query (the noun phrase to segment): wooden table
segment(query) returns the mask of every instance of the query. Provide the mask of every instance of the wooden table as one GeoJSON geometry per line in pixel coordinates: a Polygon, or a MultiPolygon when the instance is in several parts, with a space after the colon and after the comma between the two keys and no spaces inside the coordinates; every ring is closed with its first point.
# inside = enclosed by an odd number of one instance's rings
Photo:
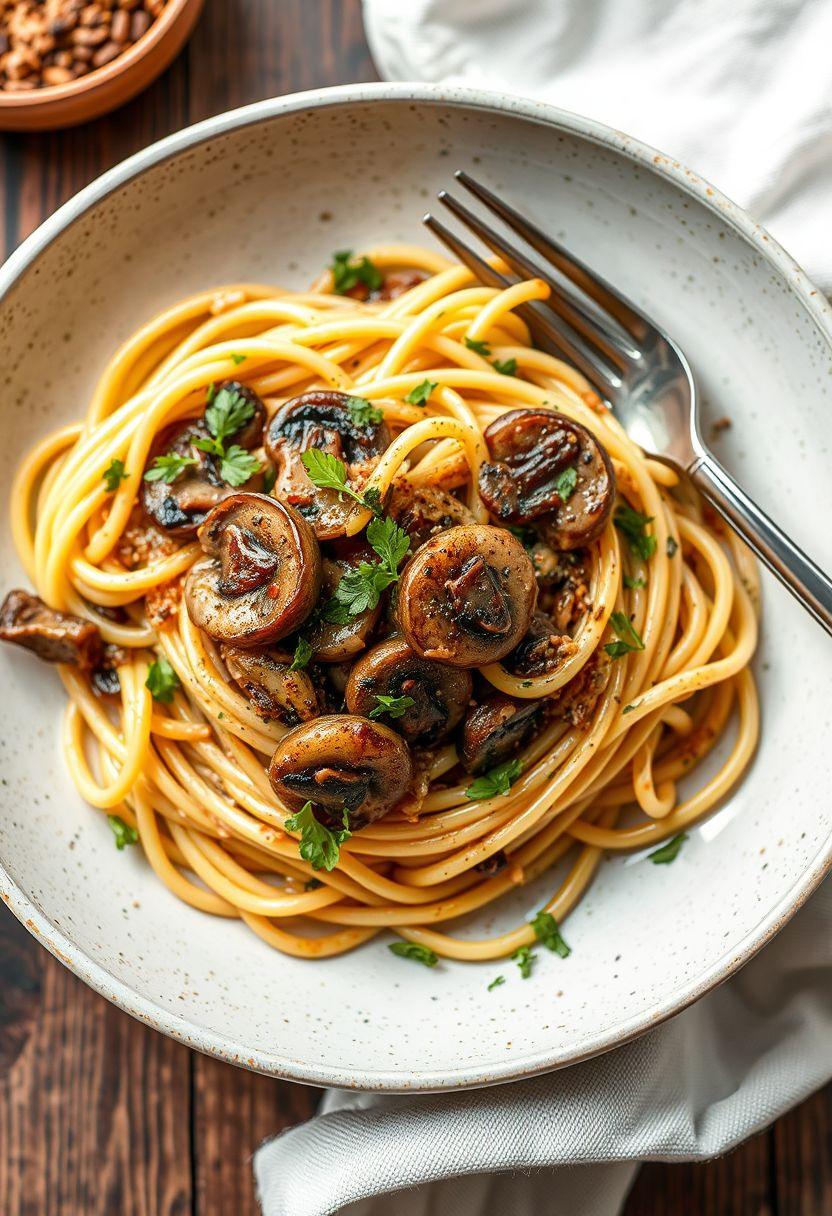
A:
{"type": "MultiPolygon", "coordinates": [[[[257,1212],[250,1172],[251,1152],[263,1138],[310,1116],[318,1105],[318,1090],[248,1074],[194,1053],[132,1020],[89,990],[42,949],[5,910],[0,915],[0,1216],[253,1216],[257,1212]]],[[[282,92],[377,78],[362,31],[359,0],[209,0],[192,42],[172,69],[148,92],[117,113],[74,131],[4,139],[0,182],[6,254],[63,201],[111,165],[170,132],[220,111],[282,92]]],[[[647,1166],[642,1170],[626,1210],[628,1216],[828,1216],[832,1213],[832,1086],[729,1157],[705,1166],[647,1166]]]]}

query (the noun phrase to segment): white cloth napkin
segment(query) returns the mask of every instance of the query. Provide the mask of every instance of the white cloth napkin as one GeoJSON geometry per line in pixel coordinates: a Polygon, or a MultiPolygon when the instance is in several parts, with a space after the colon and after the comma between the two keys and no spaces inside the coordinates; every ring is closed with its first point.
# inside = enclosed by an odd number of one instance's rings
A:
{"type": "MultiPolygon", "coordinates": [[[[697,1160],[724,1152],[766,1125],[832,1077],[832,879],[773,943],[734,979],[658,1030],[599,1059],[526,1082],[459,1094],[415,1097],[328,1092],[319,1116],[265,1144],[255,1156],[255,1170],[264,1216],[319,1216],[340,1211],[359,1216],[617,1216],[642,1160],[697,1160]]],[[[753,212],[826,290],[832,289],[832,242],[826,234],[832,212],[832,75],[828,68],[832,23],[831,0],[386,0],[364,0],[365,24],[376,64],[387,78],[466,83],[534,96],[607,122],[681,159],[753,212]]]]}

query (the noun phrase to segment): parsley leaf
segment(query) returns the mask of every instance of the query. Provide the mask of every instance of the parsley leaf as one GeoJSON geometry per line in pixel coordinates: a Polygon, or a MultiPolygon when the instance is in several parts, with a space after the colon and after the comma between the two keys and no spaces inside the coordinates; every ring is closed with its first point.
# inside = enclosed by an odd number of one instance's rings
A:
{"type": "Polygon", "coordinates": [[[607,643],[604,647],[605,652],[613,659],[618,659],[630,652],[644,650],[644,643],[631,621],[624,612],[612,612],[609,623],[620,640],[612,643],[607,643]]]}
{"type": "Polygon", "coordinates": [[[496,359],[492,360],[492,365],[499,374],[510,376],[515,375],[517,368],[517,361],[514,356],[504,361],[496,359]]]}
{"type": "Polygon", "coordinates": [[[107,491],[113,493],[118,489],[120,482],[128,476],[123,462],[119,459],[113,459],[108,467],[102,475],[107,491]]]}
{"type": "Polygon", "coordinates": [[[233,444],[225,452],[220,461],[220,475],[223,481],[232,486],[237,487],[242,485],[258,472],[261,466],[257,458],[238,445],[233,444]]]}
{"type": "Polygon", "coordinates": [[[123,851],[125,847],[134,845],[138,843],[139,837],[136,828],[126,823],[121,817],[107,814],[107,821],[114,835],[116,847],[119,851],[123,851]]]}
{"type": "Polygon", "coordinates": [[[230,356],[234,364],[238,366],[247,359],[247,355],[242,355],[232,352],[230,356]]]}
{"type": "Polygon", "coordinates": [[[642,576],[636,577],[625,575],[624,574],[623,581],[625,588],[633,589],[644,588],[646,585],[646,581],[642,576]]]}
{"type": "Polygon", "coordinates": [[[211,382],[208,386],[206,394],[206,405],[210,406],[214,400],[218,391],[215,382],[211,382]]]}
{"type": "Polygon", "coordinates": [[[311,659],[313,653],[313,649],[309,642],[302,637],[299,637],[297,642],[289,669],[291,671],[296,671],[306,667],[311,659]]]}
{"type": "Polygon", "coordinates": [[[332,455],[313,448],[302,453],[301,459],[312,484],[319,488],[336,490],[338,493],[345,494],[365,508],[377,515],[380,508],[380,496],[378,491],[374,489],[363,495],[352,489],[347,483],[347,468],[342,462],[332,455]]]}
{"type": "Polygon", "coordinates": [[[205,411],[205,422],[210,433],[219,444],[223,444],[225,439],[233,435],[254,417],[255,405],[241,393],[224,386],[215,395],[205,411]]]}
{"type": "Polygon", "coordinates": [[[515,951],[511,956],[512,960],[517,962],[520,972],[522,978],[529,978],[531,974],[536,958],[530,946],[522,946],[515,951]]]}
{"type": "Polygon", "coordinates": [[[388,945],[389,950],[397,956],[410,959],[429,967],[434,967],[438,961],[438,956],[432,949],[409,941],[397,941],[388,945]]]}
{"type": "Polygon", "coordinates": [[[415,703],[414,699],[408,696],[396,697],[377,694],[375,698],[379,704],[368,714],[369,718],[376,719],[387,713],[393,720],[402,717],[415,703]]]}
{"type": "Polygon", "coordinates": [[[372,405],[370,401],[360,397],[347,396],[347,405],[353,424],[360,428],[367,428],[378,424],[383,421],[384,415],[382,410],[372,405]]]}
{"type": "Polygon", "coordinates": [[[497,975],[489,984],[487,987],[487,991],[491,991],[505,983],[505,977],[502,975],[497,975]]]}
{"type": "Polygon", "coordinates": [[[299,850],[300,857],[310,863],[313,869],[331,871],[337,865],[340,854],[340,845],[350,837],[351,833],[347,826],[347,812],[345,807],[343,814],[343,828],[331,830],[317,820],[314,815],[311,802],[307,801],[299,811],[285,820],[284,827],[290,831],[299,831],[301,835],[299,850]]]}
{"type": "Polygon", "coordinates": [[[541,910],[535,916],[531,923],[536,936],[548,949],[556,953],[563,959],[567,958],[571,953],[571,949],[561,935],[557,920],[548,912],[541,910]]]}
{"type": "Polygon", "coordinates": [[[465,792],[468,798],[474,800],[485,799],[500,795],[506,795],[514,782],[518,779],[522,772],[522,762],[519,758],[515,758],[493,768],[475,779],[465,792]]]}
{"type": "Polygon", "coordinates": [[[572,495],[577,487],[578,475],[577,470],[573,465],[563,470],[558,476],[555,482],[555,490],[562,502],[566,503],[572,495]]]}
{"type": "Polygon", "coordinates": [[[180,679],[167,658],[163,655],[150,664],[145,684],[154,700],[167,704],[172,702],[174,694],[180,687],[180,679]]]}
{"type": "Polygon", "coordinates": [[[405,397],[405,401],[410,404],[418,406],[425,406],[432,394],[438,386],[438,382],[433,382],[426,378],[418,385],[405,397]]]}
{"type": "Polygon", "coordinates": [[[337,294],[344,295],[359,283],[363,284],[371,291],[378,290],[383,285],[383,276],[371,260],[365,256],[357,260],[353,260],[353,250],[346,250],[334,253],[332,263],[329,268],[333,278],[333,291],[337,294]]]}
{"type": "Polygon", "coordinates": [[[156,456],[152,465],[144,474],[144,479],[151,482],[156,481],[171,483],[182,473],[185,468],[199,465],[196,457],[190,457],[171,454],[156,456]]]}
{"type": "Polygon", "coordinates": [[[410,545],[410,538],[407,532],[400,528],[390,517],[383,519],[372,519],[366,530],[367,541],[379,556],[385,568],[392,576],[396,576],[398,566],[408,552],[410,545]]]}
{"type": "Polygon", "coordinates": [[[630,550],[636,556],[645,561],[649,560],[655,552],[657,547],[657,540],[655,535],[648,535],[645,529],[647,525],[653,522],[653,517],[645,515],[627,506],[616,509],[614,516],[614,524],[627,538],[630,550]]]}
{"type": "Polygon", "coordinates": [[[668,536],[666,543],[666,552],[668,557],[672,558],[678,550],[678,543],[673,536],[668,536]]]}
{"type": "Polygon", "coordinates": [[[648,855],[649,859],[655,864],[670,864],[675,860],[679,853],[682,846],[688,839],[687,833],[681,833],[674,837],[658,849],[648,855]]]}
{"type": "Polygon", "coordinates": [[[490,356],[491,352],[490,346],[486,341],[478,340],[473,340],[466,336],[464,342],[466,347],[476,353],[484,357],[490,356]]]}

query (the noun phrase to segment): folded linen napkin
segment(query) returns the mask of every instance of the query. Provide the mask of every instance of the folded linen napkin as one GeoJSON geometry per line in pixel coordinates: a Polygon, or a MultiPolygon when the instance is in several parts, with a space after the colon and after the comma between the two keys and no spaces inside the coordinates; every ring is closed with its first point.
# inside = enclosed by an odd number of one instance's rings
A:
{"type": "MultiPolygon", "coordinates": [[[[434,1096],[328,1093],[317,1118],[263,1145],[254,1161],[264,1216],[318,1216],[343,1211],[352,1216],[616,1216],[642,1160],[700,1160],[726,1151],[782,1114],[832,1077],[832,884],[830,879],[780,936],[735,978],[663,1027],[598,1059],[533,1080],[472,1092],[434,1096]]],[[[821,0],[569,0],[364,0],[365,25],[378,68],[388,78],[473,84],[537,97],[607,122],[677,156],[746,207],[774,233],[820,285],[832,290],[832,245],[825,236],[832,202],[832,80],[826,62],[832,39],[832,5],[821,0]]]]}

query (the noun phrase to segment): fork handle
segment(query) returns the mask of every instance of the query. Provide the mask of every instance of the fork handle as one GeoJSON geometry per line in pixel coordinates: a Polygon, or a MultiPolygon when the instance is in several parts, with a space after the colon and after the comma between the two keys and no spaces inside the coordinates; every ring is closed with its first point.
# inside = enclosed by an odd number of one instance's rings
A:
{"type": "Polygon", "coordinates": [[[780,581],[824,628],[832,635],[832,581],[749,497],[709,452],[698,458],[688,471],[695,485],[711,505],[725,518],[780,581]]]}

